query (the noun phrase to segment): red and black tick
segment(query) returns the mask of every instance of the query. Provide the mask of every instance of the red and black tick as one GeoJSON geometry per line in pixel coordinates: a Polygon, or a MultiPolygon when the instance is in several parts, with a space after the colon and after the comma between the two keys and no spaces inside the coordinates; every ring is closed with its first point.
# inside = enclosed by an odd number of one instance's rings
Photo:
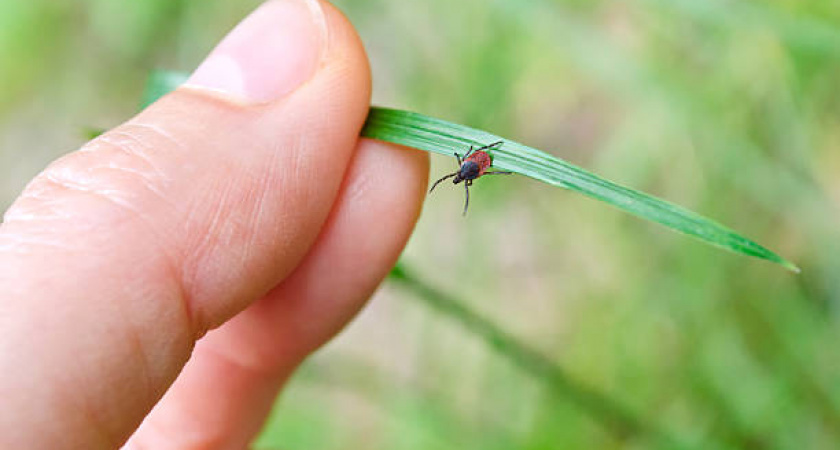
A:
{"type": "Polygon", "coordinates": [[[436,181],[429,191],[430,195],[438,184],[447,179],[454,177],[453,184],[457,184],[463,181],[466,194],[466,199],[463,214],[466,215],[467,210],[469,203],[469,188],[472,184],[474,180],[484,175],[508,175],[514,172],[494,171],[486,171],[492,166],[492,157],[485,151],[501,145],[505,141],[499,141],[476,149],[471,145],[468,152],[462,157],[456,152],[454,153],[459,165],[459,170],[443,177],[436,181]]]}

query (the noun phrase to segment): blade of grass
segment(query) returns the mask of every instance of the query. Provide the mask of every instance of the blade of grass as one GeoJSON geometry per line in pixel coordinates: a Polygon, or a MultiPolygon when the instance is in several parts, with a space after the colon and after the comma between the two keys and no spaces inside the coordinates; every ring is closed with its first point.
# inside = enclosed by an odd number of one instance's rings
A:
{"type": "MultiPolygon", "coordinates": [[[[536,149],[500,137],[487,132],[412,112],[373,106],[360,135],[452,157],[454,151],[474,145],[479,147],[501,140],[505,143],[491,152],[494,168],[511,171],[600,200],[644,219],[656,222],[715,246],[740,254],[759,258],[779,264],[791,271],[799,273],[798,267],[770,250],[718,223],[674,204],[609,181],[583,169],[536,149]]],[[[150,77],[145,90],[142,103],[144,107],[170,91],[186,80],[186,75],[178,72],[154,71],[150,77]]]]}
{"type": "Polygon", "coordinates": [[[489,133],[412,112],[385,108],[373,107],[362,132],[363,136],[378,139],[450,156],[457,150],[503,140],[504,144],[492,150],[493,166],[501,170],[512,171],[560,187],[575,191],[605,202],[642,218],[656,222],[708,243],[733,252],[763,259],[779,264],[792,271],[799,272],[798,267],[766,248],[720,224],[674,204],[606,180],[592,173],[543,152],[489,133]]]}
{"type": "Polygon", "coordinates": [[[564,369],[529,346],[510,335],[493,323],[477,314],[461,301],[433,287],[418,277],[402,263],[398,263],[389,274],[389,279],[412,292],[420,300],[449,317],[454,319],[467,331],[478,338],[503,357],[507,359],[526,373],[544,382],[552,393],[575,404],[580,410],[597,421],[610,433],[621,441],[643,438],[654,444],[653,448],[685,448],[684,440],[676,438],[643,418],[613,398],[581,383],[569,376],[564,369]]]}
{"type": "Polygon", "coordinates": [[[141,109],[145,108],[161,97],[172,91],[177,87],[185,82],[188,78],[189,74],[175,71],[155,70],[150,73],[142,94],[141,103],[141,109]]]}

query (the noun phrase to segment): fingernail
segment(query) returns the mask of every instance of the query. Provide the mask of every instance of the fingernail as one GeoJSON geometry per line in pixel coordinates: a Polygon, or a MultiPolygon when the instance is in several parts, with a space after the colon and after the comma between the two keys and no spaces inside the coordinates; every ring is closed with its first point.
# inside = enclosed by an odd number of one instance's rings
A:
{"type": "Polygon", "coordinates": [[[251,102],[267,102],[277,99],[294,90],[312,76],[318,67],[322,48],[326,40],[326,22],[318,0],[272,0],[265,3],[235,27],[211,53],[186,82],[187,86],[214,90],[251,102]]]}

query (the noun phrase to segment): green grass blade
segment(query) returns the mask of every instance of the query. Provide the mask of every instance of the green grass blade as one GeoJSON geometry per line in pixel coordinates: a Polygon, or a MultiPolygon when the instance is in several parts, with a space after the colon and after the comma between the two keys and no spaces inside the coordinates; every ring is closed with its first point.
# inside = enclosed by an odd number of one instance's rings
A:
{"type": "MultiPolygon", "coordinates": [[[[361,135],[449,156],[455,151],[467,148],[471,145],[480,146],[503,140],[503,145],[491,151],[493,158],[493,166],[502,170],[512,171],[550,184],[584,194],[612,205],[642,218],[656,222],[715,246],[737,253],[771,261],[795,272],[799,272],[798,267],[766,248],[720,224],[674,204],[612,182],[548,154],[535,149],[480,130],[430,117],[418,113],[378,107],[372,107],[361,135]]],[[[151,74],[144,93],[142,102],[143,108],[171,91],[188,78],[181,72],[156,71],[151,74]]]]}
{"type": "Polygon", "coordinates": [[[363,136],[451,156],[454,151],[463,151],[471,145],[480,147],[503,139],[504,144],[492,150],[493,167],[522,174],[549,184],[575,191],[605,202],[642,218],[656,222],[708,243],[733,252],[763,259],[779,264],[792,271],[799,272],[798,267],[766,248],[720,224],[674,204],[626,187],[613,183],[594,174],[541,151],[489,133],[416,113],[386,108],[372,107],[362,133],[363,136]]]}
{"type": "Polygon", "coordinates": [[[456,321],[461,327],[525,372],[545,383],[553,394],[574,405],[601,424],[606,430],[622,441],[630,439],[647,439],[669,449],[687,448],[683,443],[686,439],[677,437],[639,415],[620,401],[572,377],[560,366],[533,348],[509,334],[495,324],[474,311],[463,301],[428,284],[402,263],[398,263],[389,274],[389,279],[412,292],[421,301],[456,321]]]}
{"type": "Polygon", "coordinates": [[[153,70],[150,74],[142,94],[141,103],[141,109],[145,108],[159,98],[172,91],[187,80],[190,75],[182,72],[161,70],[153,70]]]}

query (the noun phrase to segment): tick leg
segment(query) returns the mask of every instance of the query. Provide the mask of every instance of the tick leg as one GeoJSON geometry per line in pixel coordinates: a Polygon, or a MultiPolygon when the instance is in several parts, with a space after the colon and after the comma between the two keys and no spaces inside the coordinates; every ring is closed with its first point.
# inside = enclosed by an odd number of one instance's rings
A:
{"type": "MultiPolygon", "coordinates": [[[[457,159],[459,169],[462,164],[462,159],[460,155],[456,152],[454,153],[457,159]]],[[[464,156],[466,157],[469,153],[468,153],[464,156]]],[[[471,149],[472,151],[472,146],[471,149]]]]}
{"type": "Polygon", "coordinates": [[[455,176],[456,174],[457,176],[457,172],[450,174],[443,177],[436,181],[433,185],[429,191],[430,195],[435,188],[438,184],[447,179],[455,176]]]}
{"type": "Polygon", "coordinates": [[[471,145],[469,150],[464,156],[465,160],[474,150],[474,146],[471,145]]]}
{"type": "Polygon", "coordinates": [[[487,145],[477,149],[479,151],[492,148],[498,146],[499,146],[505,142],[503,141],[497,141],[497,142],[487,145]]]}
{"type": "Polygon", "coordinates": [[[466,181],[464,185],[465,189],[465,193],[466,193],[464,210],[462,215],[464,216],[466,215],[469,203],[469,185],[471,185],[467,182],[466,181]]]}

